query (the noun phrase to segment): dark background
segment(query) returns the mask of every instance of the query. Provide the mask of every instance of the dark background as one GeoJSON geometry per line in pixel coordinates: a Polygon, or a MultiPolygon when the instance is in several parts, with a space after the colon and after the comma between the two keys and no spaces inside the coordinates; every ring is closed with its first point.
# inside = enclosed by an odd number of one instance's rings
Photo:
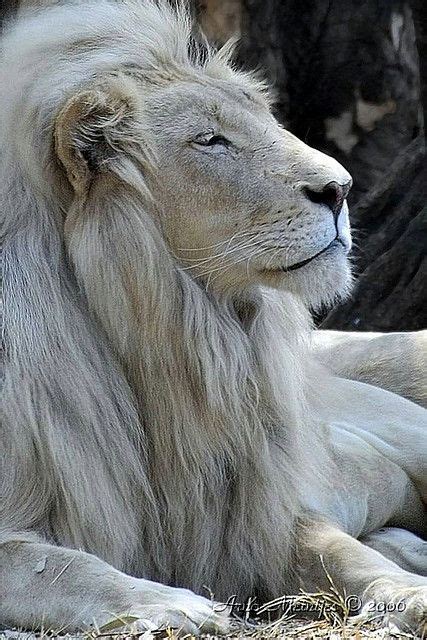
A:
{"type": "MultiPolygon", "coordinates": [[[[334,309],[326,318],[317,318],[327,328],[389,331],[419,329],[427,327],[427,170],[424,123],[427,118],[427,0],[211,0],[190,0],[192,10],[210,40],[220,45],[237,32],[241,37],[239,60],[246,67],[260,69],[277,90],[276,116],[294,133],[307,143],[337,158],[353,174],[354,186],[350,199],[350,209],[355,241],[353,260],[357,281],[351,300],[334,309]]],[[[0,18],[16,10],[17,0],[2,0],[0,18]]]]}

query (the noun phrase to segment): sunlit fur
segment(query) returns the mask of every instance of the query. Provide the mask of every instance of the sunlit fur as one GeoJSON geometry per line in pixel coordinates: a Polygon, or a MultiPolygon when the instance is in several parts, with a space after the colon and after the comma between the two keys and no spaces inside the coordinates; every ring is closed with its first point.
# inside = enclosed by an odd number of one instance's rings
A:
{"type": "MultiPolygon", "coordinates": [[[[1,146],[0,197],[3,222],[4,301],[6,358],[2,431],[0,435],[2,495],[0,521],[4,537],[11,531],[36,531],[59,544],[89,550],[125,571],[201,591],[205,584],[221,599],[233,594],[271,597],[296,589],[294,543],[303,503],[311,486],[328,486],[322,472],[328,453],[307,407],[307,395],[316,393],[310,379],[315,368],[305,349],[310,326],[302,295],[290,287],[267,288],[256,284],[216,295],[179,262],[155,213],[157,203],[151,188],[156,165],[155,134],[145,121],[137,82],[154,86],[183,81],[189,74],[230,80],[261,96],[262,89],[252,77],[232,71],[224,54],[188,54],[190,26],[184,14],[147,2],[111,4],[102,1],[46,10],[42,17],[31,17],[5,37],[1,70],[0,125],[1,146]],[[110,117],[100,116],[93,127],[76,131],[75,147],[100,132],[114,154],[105,156],[102,175],[86,189],[83,175],[65,175],[58,124],[65,104],[75,94],[88,89],[88,113],[103,111],[106,84],[111,101],[110,117]]],[[[323,283],[325,300],[336,296],[327,262],[315,283],[323,283]]],[[[307,274],[299,284],[301,291],[311,281],[307,274]]],[[[315,388],[328,383],[325,372],[315,388]]]]}

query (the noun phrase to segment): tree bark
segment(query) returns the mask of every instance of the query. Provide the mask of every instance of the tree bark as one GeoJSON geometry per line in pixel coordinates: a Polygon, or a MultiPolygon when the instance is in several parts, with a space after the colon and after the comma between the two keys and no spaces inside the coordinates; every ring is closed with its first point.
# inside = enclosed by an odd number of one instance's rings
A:
{"type": "Polygon", "coordinates": [[[2,0],[0,7],[0,33],[4,24],[8,17],[9,17],[15,13],[18,6],[19,0],[2,0]]]}
{"type": "Polygon", "coordinates": [[[414,18],[417,44],[419,63],[421,87],[421,98],[423,109],[424,134],[427,135],[427,3],[423,0],[413,0],[414,18]]]}
{"type": "Polygon", "coordinates": [[[359,203],[354,212],[355,235],[358,247],[355,253],[355,264],[358,275],[351,299],[331,312],[322,325],[326,328],[373,331],[416,330],[427,326],[427,166],[427,159],[423,137],[419,136],[397,158],[387,174],[359,203]]]}

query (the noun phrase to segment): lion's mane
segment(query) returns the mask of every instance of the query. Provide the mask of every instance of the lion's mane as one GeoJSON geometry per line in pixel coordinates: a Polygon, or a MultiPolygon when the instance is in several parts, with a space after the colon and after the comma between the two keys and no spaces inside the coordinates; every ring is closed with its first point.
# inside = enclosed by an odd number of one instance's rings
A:
{"type": "MultiPolygon", "coordinates": [[[[217,77],[233,74],[223,55],[189,52],[190,26],[185,16],[150,2],[113,4],[103,1],[44,10],[44,17],[27,16],[25,41],[20,40],[21,30],[10,29],[3,41],[0,110],[0,198],[3,221],[4,313],[5,364],[3,422],[0,434],[2,495],[0,519],[2,531],[36,531],[57,543],[91,551],[122,570],[199,590],[206,584],[220,597],[258,593],[266,597],[295,588],[291,568],[302,493],[320,480],[305,459],[308,451],[316,450],[320,469],[323,446],[312,428],[306,404],[309,387],[306,354],[307,316],[293,296],[259,288],[233,299],[216,299],[180,268],[150,215],[149,196],[140,168],[154,161],[148,151],[151,132],[145,130],[143,144],[132,122],[101,122],[121,153],[110,178],[94,186],[85,202],[73,200],[72,191],[54,150],[54,124],[65,100],[97,78],[112,77],[119,86],[135,73],[165,82],[165,75],[185,77],[196,64],[217,77]]],[[[247,76],[239,75],[239,82],[254,82],[247,76]]]]}

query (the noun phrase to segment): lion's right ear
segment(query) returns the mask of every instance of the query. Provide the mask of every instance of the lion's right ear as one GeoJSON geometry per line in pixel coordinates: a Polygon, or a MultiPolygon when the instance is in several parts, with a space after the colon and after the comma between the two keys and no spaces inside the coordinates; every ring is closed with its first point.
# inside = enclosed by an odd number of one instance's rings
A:
{"type": "Polygon", "coordinates": [[[114,172],[115,164],[125,155],[137,147],[142,131],[137,127],[140,99],[133,81],[125,76],[116,76],[94,88],[79,92],[69,99],[59,113],[56,119],[54,131],[56,153],[66,171],[69,180],[77,194],[85,193],[94,179],[103,173],[114,172]]]}

